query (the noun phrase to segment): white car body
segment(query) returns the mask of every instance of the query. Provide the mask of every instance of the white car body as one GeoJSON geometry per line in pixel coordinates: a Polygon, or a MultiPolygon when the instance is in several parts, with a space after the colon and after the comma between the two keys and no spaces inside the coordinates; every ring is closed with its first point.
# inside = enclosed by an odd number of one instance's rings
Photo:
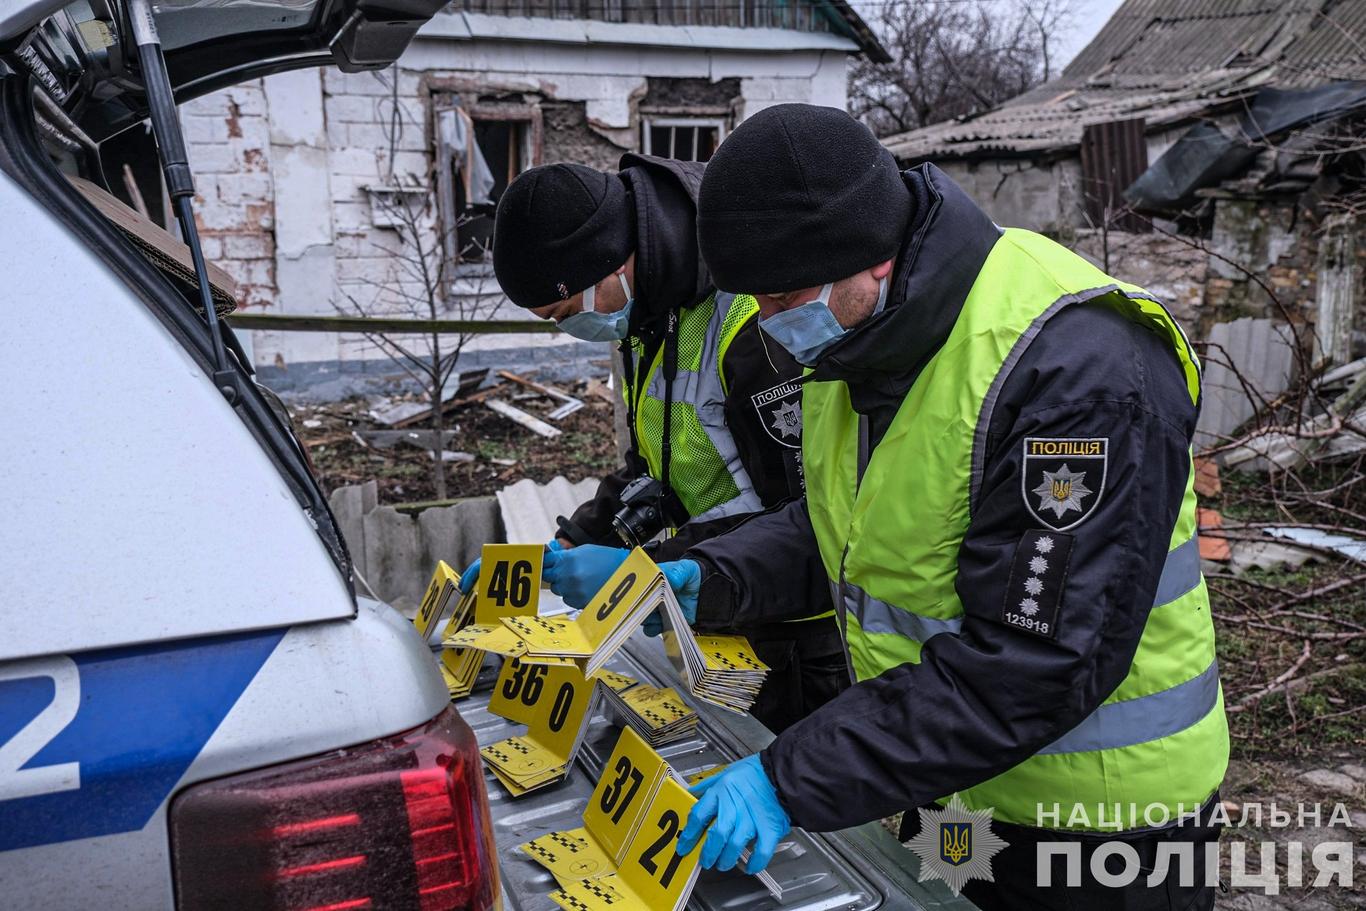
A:
{"type": "MultiPolygon", "coordinates": [[[[12,157],[0,173],[0,246],[7,254],[0,291],[0,413],[7,458],[7,504],[0,538],[0,907],[33,909],[171,909],[177,907],[169,808],[176,795],[197,783],[360,745],[426,725],[450,705],[448,693],[428,646],[396,611],[378,602],[354,599],[340,545],[326,542],[318,526],[331,518],[308,507],[246,418],[213,386],[192,342],[148,300],[160,291],[112,265],[81,232],[22,184],[12,157]]],[[[63,4],[6,1],[0,4],[0,50],[63,4]]],[[[14,82],[14,70],[0,66],[0,83],[14,82]]]]}

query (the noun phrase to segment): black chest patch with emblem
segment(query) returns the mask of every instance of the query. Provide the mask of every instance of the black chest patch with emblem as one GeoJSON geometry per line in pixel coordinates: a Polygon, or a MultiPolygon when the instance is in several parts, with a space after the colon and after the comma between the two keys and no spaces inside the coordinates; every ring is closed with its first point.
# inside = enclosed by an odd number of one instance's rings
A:
{"type": "Polygon", "coordinates": [[[775,442],[793,449],[800,449],[802,429],[802,385],[793,383],[783,383],[753,395],[752,402],[766,431],[775,442]]]}
{"type": "Polygon", "coordinates": [[[1056,638],[1060,607],[1074,538],[1069,534],[1039,530],[1029,530],[1024,533],[1017,547],[1006,591],[1001,619],[1005,623],[1046,638],[1056,638]]]}
{"type": "Polygon", "coordinates": [[[1105,488],[1108,460],[1108,438],[1049,438],[1025,437],[1023,444],[1023,461],[1021,490],[1025,505],[1030,514],[1045,526],[1060,531],[1075,527],[1085,520],[1100,503],[1105,488]]]}

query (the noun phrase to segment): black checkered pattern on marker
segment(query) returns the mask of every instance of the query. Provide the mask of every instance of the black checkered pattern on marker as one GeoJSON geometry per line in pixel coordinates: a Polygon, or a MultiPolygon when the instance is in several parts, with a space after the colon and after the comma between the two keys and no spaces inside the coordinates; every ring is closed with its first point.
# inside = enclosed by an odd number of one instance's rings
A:
{"type": "Polygon", "coordinates": [[[710,657],[714,658],[724,666],[731,669],[736,669],[737,665],[732,662],[729,658],[719,651],[708,653],[710,657]]]}
{"type": "Polygon", "coordinates": [[[748,654],[741,652],[738,656],[741,663],[753,669],[757,670],[761,669],[761,665],[749,656],[748,654]]]}
{"type": "Polygon", "coordinates": [[[532,748],[522,742],[515,740],[511,740],[507,742],[509,748],[518,752],[525,756],[530,754],[533,752],[532,748]]]}
{"type": "Polygon", "coordinates": [[[580,883],[580,887],[591,893],[603,901],[604,904],[612,905],[620,899],[620,895],[609,887],[605,887],[593,880],[585,880],[580,883]]]}
{"type": "Polygon", "coordinates": [[[568,906],[576,911],[592,911],[592,907],[587,904],[580,899],[562,890],[551,893],[551,899],[562,906],[568,906]]]}
{"type": "Polygon", "coordinates": [[[577,837],[573,836],[569,836],[559,832],[553,832],[544,837],[564,848],[571,853],[576,854],[585,847],[585,843],[577,837]]]}
{"type": "Polygon", "coordinates": [[[554,852],[537,843],[538,840],[527,843],[525,846],[525,850],[534,855],[551,863],[555,863],[558,859],[558,855],[554,852]]]}
{"type": "Polygon", "coordinates": [[[512,757],[494,745],[484,748],[485,755],[504,763],[512,762],[512,757]]]}

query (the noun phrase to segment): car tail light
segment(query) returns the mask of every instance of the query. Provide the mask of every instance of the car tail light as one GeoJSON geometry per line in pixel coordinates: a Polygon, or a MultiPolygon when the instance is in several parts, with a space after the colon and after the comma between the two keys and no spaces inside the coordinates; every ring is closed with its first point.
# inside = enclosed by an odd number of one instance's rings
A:
{"type": "Polygon", "coordinates": [[[480,758],[473,734],[454,709],[449,707],[426,726],[404,734],[312,758],[191,786],[175,798],[169,813],[178,906],[184,909],[229,909],[251,911],[486,911],[498,905],[497,870],[480,758]]]}

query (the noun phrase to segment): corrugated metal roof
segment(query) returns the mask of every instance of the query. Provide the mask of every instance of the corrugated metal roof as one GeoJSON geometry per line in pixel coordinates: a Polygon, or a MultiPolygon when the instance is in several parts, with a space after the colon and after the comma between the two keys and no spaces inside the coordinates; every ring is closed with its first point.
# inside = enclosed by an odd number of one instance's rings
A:
{"type": "Polygon", "coordinates": [[[1127,0],[1058,78],[980,115],[893,136],[882,140],[898,158],[907,161],[935,158],[1017,155],[1076,148],[1086,125],[1142,117],[1148,133],[1212,113],[1267,85],[1298,89],[1341,80],[1366,80],[1366,0],[1127,0]]]}
{"type": "Polygon", "coordinates": [[[592,497],[597,490],[598,480],[589,478],[573,484],[562,477],[557,477],[548,483],[540,484],[526,478],[496,492],[508,543],[539,543],[551,540],[557,531],[556,517],[560,515],[570,516],[578,506],[592,497]]]}

